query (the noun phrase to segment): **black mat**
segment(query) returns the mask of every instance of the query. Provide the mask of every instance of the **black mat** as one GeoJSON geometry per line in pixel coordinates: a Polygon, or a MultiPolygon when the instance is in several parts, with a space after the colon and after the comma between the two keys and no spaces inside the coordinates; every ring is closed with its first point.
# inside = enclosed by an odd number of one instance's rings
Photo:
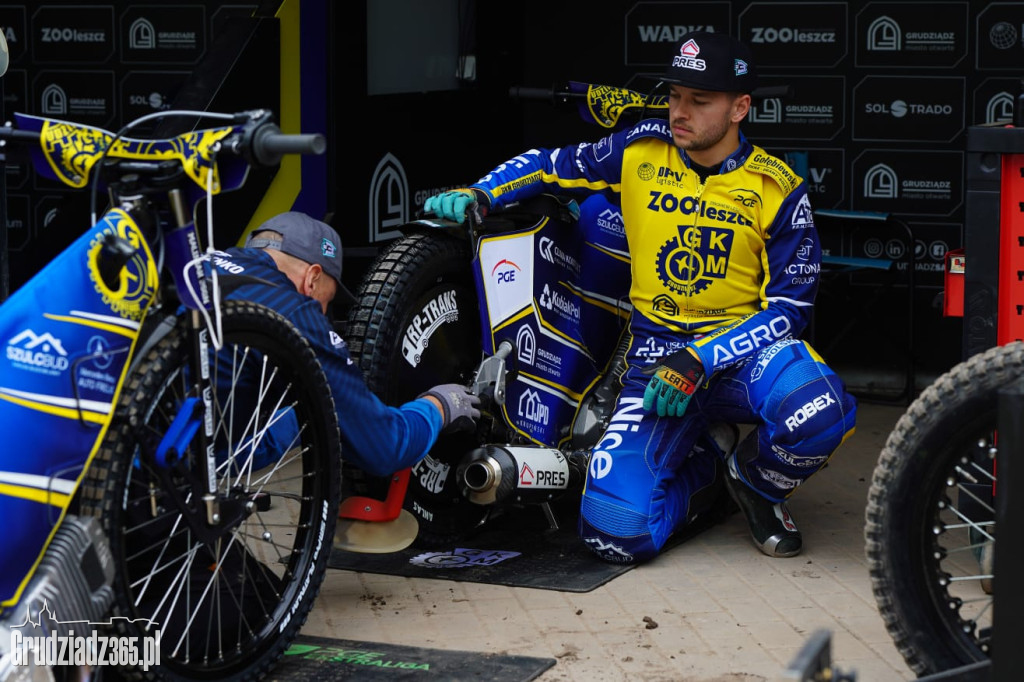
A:
{"type": "Polygon", "coordinates": [[[484,680],[500,682],[525,682],[533,680],[556,663],[554,659],[489,654],[476,652],[442,650],[305,636],[299,635],[266,679],[284,682],[326,682],[334,680],[423,680],[431,682],[446,680],[484,680]]]}
{"type": "MultiPolygon", "coordinates": [[[[444,547],[423,547],[415,545],[397,553],[367,554],[334,549],[328,567],[359,572],[471,582],[572,592],[589,592],[634,567],[608,563],[598,558],[585,547],[576,532],[576,516],[558,515],[559,528],[552,530],[538,506],[512,511],[493,521],[472,538],[444,547]]],[[[695,524],[684,533],[672,538],[666,550],[710,527],[712,521],[702,524],[695,524]]]]}

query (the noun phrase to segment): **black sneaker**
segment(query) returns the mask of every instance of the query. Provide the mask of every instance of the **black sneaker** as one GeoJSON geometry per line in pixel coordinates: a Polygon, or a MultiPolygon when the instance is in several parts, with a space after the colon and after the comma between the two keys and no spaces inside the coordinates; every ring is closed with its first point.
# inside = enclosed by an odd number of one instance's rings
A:
{"type": "Polygon", "coordinates": [[[746,517],[754,544],[766,555],[779,558],[796,556],[802,549],[802,537],[785,503],[774,503],[763,497],[740,480],[734,470],[734,459],[730,457],[728,471],[725,478],[728,491],[746,517]]]}

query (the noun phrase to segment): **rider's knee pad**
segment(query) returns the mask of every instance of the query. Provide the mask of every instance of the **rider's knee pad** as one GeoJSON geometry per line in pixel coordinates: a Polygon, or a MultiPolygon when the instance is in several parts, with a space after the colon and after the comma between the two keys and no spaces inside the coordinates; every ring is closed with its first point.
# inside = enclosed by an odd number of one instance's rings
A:
{"type": "Polygon", "coordinates": [[[844,436],[854,426],[855,412],[855,402],[846,392],[842,383],[834,374],[823,374],[815,368],[814,372],[815,378],[789,390],[780,386],[785,392],[778,403],[775,412],[774,432],[772,441],[794,452],[805,451],[804,454],[829,454],[839,446],[844,436]]]}
{"type": "Polygon", "coordinates": [[[634,564],[644,562],[652,558],[658,554],[658,549],[654,546],[650,532],[645,531],[635,536],[624,537],[609,533],[599,529],[592,524],[581,509],[578,529],[579,535],[585,546],[602,559],[609,562],[619,564],[634,564]]]}

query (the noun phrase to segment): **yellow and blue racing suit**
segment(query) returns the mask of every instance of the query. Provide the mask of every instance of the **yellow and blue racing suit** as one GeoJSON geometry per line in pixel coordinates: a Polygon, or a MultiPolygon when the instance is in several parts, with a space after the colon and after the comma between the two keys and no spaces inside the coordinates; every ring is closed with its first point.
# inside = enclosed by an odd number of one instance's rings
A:
{"type": "Polygon", "coordinates": [[[505,162],[472,186],[499,207],[542,192],[601,194],[622,209],[625,245],[631,257],[631,338],[622,390],[608,428],[592,452],[580,516],[580,537],[605,560],[627,563],[650,559],[672,535],[709,507],[718,491],[724,465],[722,456],[696,444],[699,435],[712,421],[757,425],[736,451],[737,474],[768,500],[780,502],[823,465],[855,427],[856,403],[841,380],[799,335],[809,321],[820,275],[820,246],[804,181],[782,162],[740,136],[740,147],[703,181],[686,154],[675,146],[665,120],[646,120],[592,143],[529,151],[505,162]],[[649,379],[639,370],[688,346],[697,352],[707,378],[682,419],[643,411],[643,393],[649,379]]]}

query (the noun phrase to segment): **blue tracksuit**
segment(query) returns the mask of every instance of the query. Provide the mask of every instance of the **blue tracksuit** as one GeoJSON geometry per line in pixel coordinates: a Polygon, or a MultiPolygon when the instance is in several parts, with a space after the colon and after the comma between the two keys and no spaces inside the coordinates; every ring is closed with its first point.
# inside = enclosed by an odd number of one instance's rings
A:
{"type": "MultiPolygon", "coordinates": [[[[442,417],[436,407],[425,399],[413,400],[399,407],[387,406],[368,389],[359,369],[350,358],[345,342],[331,327],[318,302],[298,292],[288,277],[278,270],[272,259],[260,249],[232,248],[215,253],[214,263],[222,273],[242,274],[263,280],[271,285],[248,281],[230,292],[227,298],[252,301],[266,306],[285,316],[310,343],[327,376],[339,422],[343,459],[375,476],[387,476],[420,460],[434,443],[442,427],[442,417]]],[[[280,442],[287,442],[290,434],[272,434],[280,442]]]]}

